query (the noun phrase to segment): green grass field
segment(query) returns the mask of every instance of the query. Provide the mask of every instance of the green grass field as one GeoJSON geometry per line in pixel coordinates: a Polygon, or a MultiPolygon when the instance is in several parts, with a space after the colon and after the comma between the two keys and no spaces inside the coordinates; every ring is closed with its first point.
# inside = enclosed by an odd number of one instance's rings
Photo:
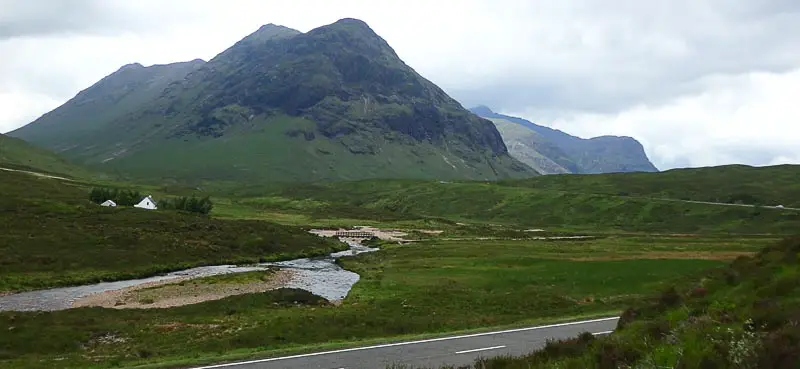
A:
{"type": "Polygon", "coordinates": [[[126,310],[78,309],[49,313],[0,313],[0,325],[14,328],[0,333],[0,366],[11,368],[62,367],[111,367],[118,364],[212,361],[232,352],[245,356],[277,350],[296,349],[311,345],[333,345],[351,342],[509,325],[574,316],[588,316],[621,311],[641,297],[673,280],[724,264],[724,260],[755,251],[773,240],[766,237],[734,238],[708,237],[659,237],[617,236],[585,241],[543,241],[523,240],[445,241],[433,239],[404,246],[385,244],[385,251],[340,260],[342,265],[362,275],[362,279],[341,306],[333,306],[303,292],[280,291],[234,297],[177,308],[133,311],[126,310]]]}

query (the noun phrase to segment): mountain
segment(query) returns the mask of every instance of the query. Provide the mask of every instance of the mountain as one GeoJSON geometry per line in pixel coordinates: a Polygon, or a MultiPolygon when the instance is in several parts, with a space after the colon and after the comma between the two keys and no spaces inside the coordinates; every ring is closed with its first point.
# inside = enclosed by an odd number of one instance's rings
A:
{"type": "Polygon", "coordinates": [[[65,104],[42,116],[34,122],[8,134],[79,160],[94,153],[90,148],[80,149],[83,142],[98,142],[117,139],[121,129],[128,130],[136,127],[122,127],[113,123],[117,120],[134,115],[140,107],[157,97],[169,85],[184,78],[206,62],[199,59],[187,62],[145,67],[138,63],[128,64],[79,93],[65,104]]]}
{"type": "Polygon", "coordinates": [[[649,160],[642,145],[632,137],[604,136],[587,139],[579,138],[558,130],[536,124],[521,118],[496,113],[486,106],[479,106],[469,109],[474,113],[493,122],[501,133],[511,155],[543,174],[556,174],[565,173],[590,174],[624,172],[657,172],[658,170],[649,160]]]}
{"type": "Polygon", "coordinates": [[[57,174],[55,175],[70,177],[87,177],[90,173],[84,168],[82,168],[63,159],[53,152],[33,146],[22,140],[10,137],[0,134],[0,168],[18,170],[32,171],[40,173],[57,174]]]}
{"type": "Polygon", "coordinates": [[[135,177],[184,180],[291,181],[348,180],[382,177],[432,179],[495,179],[528,177],[539,174],[510,156],[499,132],[491,122],[472,114],[435,85],[406,65],[389,45],[364,22],[354,19],[344,19],[305,33],[272,24],[266,25],[207,62],[199,61],[148,67],[134,64],[121,68],[52,112],[10,134],[58,152],[81,163],[135,177]]]}

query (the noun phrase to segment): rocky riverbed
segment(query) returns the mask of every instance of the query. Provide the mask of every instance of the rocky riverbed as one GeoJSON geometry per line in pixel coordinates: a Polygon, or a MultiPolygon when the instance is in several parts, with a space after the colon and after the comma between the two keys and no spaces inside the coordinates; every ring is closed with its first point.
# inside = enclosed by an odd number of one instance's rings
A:
{"type": "MultiPolygon", "coordinates": [[[[271,289],[282,288],[295,288],[305,290],[334,302],[344,299],[352,287],[360,278],[358,274],[345,270],[335,263],[336,258],[379,250],[361,245],[357,240],[345,240],[350,246],[349,250],[331,254],[327,257],[299,259],[288,261],[258,264],[250,266],[223,265],[199,267],[148,278],[111,282],[106,282],[89,285],[49,289],[12,294],[0,296],[0,311],[51,311],[75,308],[77,300],[79,306],[86,306],[87,298],[96,295],[98,301],[103,301],[102,294],[179,282],[205,277],[227,274],[257,271],[275,267],[292,272],[284,275],[284,279],[270,287],[271,289]]],[[[223,298],[225,294],[218,294],[218,298],[223,298]]]]}

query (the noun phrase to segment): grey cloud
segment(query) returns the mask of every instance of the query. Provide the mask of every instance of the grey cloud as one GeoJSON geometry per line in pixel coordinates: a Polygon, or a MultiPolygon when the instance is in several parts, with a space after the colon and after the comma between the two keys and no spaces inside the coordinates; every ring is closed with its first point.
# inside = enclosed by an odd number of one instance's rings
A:
{"type": "Polygon", "coordinates": [[[0,36],[0,40],[25,37],[64,36],[72,34],[88,34],[108,36],[128,31],[143,32],[158,32],[171,22],[187,20],[204,14],[188,0],[172,0],[167,3],[155,0],[120,1],[102,0],[71,0],[65,1],[31,0],[27,1],[13,0],[0,0],[0,36]]]}
{"type": "Polygon", "coordinates": [[[0,39],[42,36],[75,32],[85,32],[104,31],[112,27],[118,20],[111,11],[111,2],[98,0],[44,1],[36,1],[0,0],[0,8],[4,10],[0,15],[0,39]]]}
{"type": "Polygon", "coordinates": [[[711,75],[748,73],[756,71],[783,72],[800,67],[800,2],[789,0],[770,1],[715,1],[669,2],[675,6],[654,6],[652,2],[616,2],[617,6],[585,5],[591,16],[577,15],[578,29],[568,39],[595,33],[604,36],[605,43],[602,49],[592,49],[582,41],[565,42],[532,58],[530,68],[518,68],[490,83],[448,89],[451,93],[464,101],[465,105],[484,103],[498,110],[514,111],[533,110],[581,110],[599,113],[615,113],[638,104],[659,105],[679,96],[705,90],[703,79],[711,75]]]}

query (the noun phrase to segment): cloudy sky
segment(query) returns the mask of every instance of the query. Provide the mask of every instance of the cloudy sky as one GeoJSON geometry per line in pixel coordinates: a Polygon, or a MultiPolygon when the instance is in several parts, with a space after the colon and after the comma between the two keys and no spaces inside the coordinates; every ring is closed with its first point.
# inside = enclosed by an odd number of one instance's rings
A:
{"type": "Polygon", "coordinates": [[[306,31],[345,17],[361,18],[389,42],[407,63],[467,106],[485,104],[499,112],[520,116],[585,138],[605,134],[633,136],[641,141],[655,164],[661,169],[739,163],[758,165],[800,162],[800,0],[683,0],[661,1],[615,0],[446,0],[360,1],[296,0],[290,1],[253,0],[0,0],[0,132],[10,131],[51,110],[122,65],[133,62],[149,65],[202,58],[207,60],[267,22],[306,31]]]}

